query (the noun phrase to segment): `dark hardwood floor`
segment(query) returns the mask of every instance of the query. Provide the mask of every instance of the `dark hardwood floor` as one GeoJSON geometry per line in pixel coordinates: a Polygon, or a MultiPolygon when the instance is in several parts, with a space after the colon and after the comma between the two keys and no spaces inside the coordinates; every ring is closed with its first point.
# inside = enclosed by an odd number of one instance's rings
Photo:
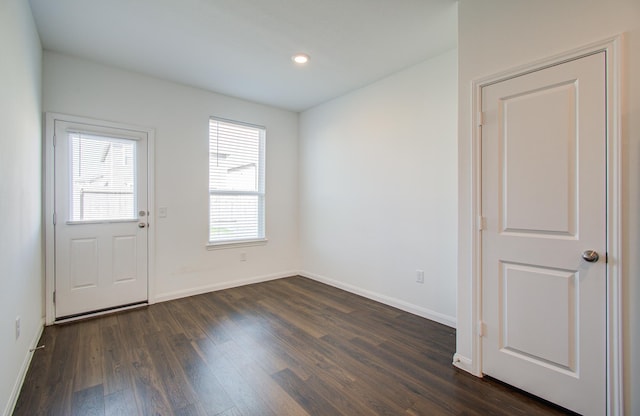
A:
{"type": "Polygon", "coordinates": [[[46,346],[35,353],[13,415],[218,415],[222,416],[357,415],[547,415],[566,414],[561,410],[492,380],[476,378],[454,368],[451,363],[455,347],[455,330],[375,302],[301,277],[294,277],[186,298],[76,323],[47,327],[40,343],[46,346]]]}

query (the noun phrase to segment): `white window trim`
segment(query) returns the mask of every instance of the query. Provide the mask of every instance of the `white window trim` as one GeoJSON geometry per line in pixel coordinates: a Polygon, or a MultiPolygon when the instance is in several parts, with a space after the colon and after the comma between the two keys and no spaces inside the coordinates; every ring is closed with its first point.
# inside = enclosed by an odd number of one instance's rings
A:
{"type": "Polygon", "coordinates": [[[240,240],[217,242],[211,242],[206,245],[207,250],[211,251],[214,250],[218,250],[234,248],[239,248],[265,245],[269,240],[265,238],[263,239],[254,239],[240,240]]]}

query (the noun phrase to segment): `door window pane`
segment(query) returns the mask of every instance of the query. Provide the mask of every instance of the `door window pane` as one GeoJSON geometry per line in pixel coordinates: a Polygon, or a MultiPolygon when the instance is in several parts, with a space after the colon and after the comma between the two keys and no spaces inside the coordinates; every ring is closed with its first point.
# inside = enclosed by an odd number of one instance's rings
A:
{"type": "Polygon", "coordinates": [[[71,157],[71,188],[70,221],[136,220],[136,210],[136,140],[109,137],[80,133],[70,133],[69,137],[71,157]]]}

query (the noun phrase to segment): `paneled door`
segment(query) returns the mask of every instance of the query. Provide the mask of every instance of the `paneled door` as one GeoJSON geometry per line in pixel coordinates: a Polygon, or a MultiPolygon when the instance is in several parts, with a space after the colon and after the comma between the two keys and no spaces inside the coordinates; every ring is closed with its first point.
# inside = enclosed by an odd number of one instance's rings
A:
{"type": "Polygon", "coordinates": [[[147,237],[147,132],[88,123],[55,120],[54,154],[55,258],[55,318],[61,319],[147,301],[147,237]]]}
{"type": "Polygon", "coordinates": [[[482,212],[484,227],[482,234],[482,258],[483,372],[562,406],[586,415],[602,415],[606,413],[606,157],[606,79],[604,51],[503,81],[482,88],[482,212]]]}

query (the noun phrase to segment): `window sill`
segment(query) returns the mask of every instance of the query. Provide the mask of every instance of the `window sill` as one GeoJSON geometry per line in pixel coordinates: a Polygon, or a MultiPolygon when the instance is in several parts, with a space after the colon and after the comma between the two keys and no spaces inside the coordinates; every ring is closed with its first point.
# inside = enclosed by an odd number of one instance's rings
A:
{"type": "Polygon", "coordinates": [[[208,243],[205,248],[210,251],[216,250],[247,247],[265,245],[268,241],[266,238],[264,239],[247,240],[226,242],[212,243],[208,243]]]}

